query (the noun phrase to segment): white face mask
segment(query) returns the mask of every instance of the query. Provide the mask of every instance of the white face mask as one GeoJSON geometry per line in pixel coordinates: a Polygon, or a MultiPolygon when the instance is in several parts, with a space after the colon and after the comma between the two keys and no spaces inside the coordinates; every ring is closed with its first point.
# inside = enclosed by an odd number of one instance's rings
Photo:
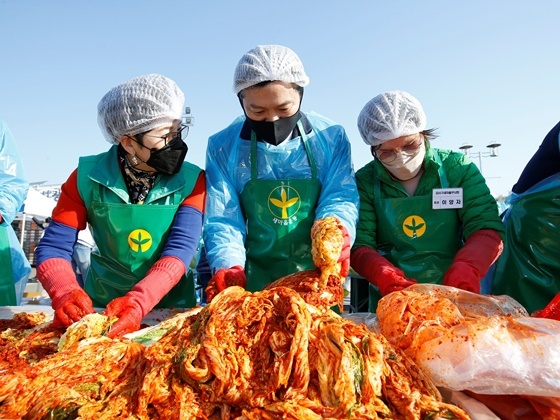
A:
{"type": "Polygon", "coordinates": [[[416,154],[412,155],[401,151],[393,162],[389,163],[384,163],[381,161],[382,165],[396,178],[401,181],[406,181],[412,179],[417,176],[421,169],[423,164],[426,152],[424,143],[418,150],[416,154]]]}

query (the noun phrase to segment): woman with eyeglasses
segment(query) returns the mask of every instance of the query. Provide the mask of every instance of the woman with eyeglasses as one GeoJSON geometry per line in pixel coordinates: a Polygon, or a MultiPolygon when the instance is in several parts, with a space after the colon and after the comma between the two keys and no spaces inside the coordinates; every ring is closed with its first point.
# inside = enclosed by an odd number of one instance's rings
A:
{"type": "Polygon", "coordinates": [[[356,238],[351,255],[351,266],[370,283],[370,310],[374,311],[381,296],[407,287],[417,282],[444,284],[480,294],[480,281],[502,250],[504,229],[498,214],[498,207],[477,167],[463,154],[431,147],[431,141],[436,138],[435,129],[426,129],[426,117],[420,102],[410,94],[402,91],[389,91],[376,96],[365,105],[358,118],[358,128],[363,139],[370,147],[374,159],[355,174],[360,196],[360,212],[356,238]]]}
{"type": "Polygon", "coordinates": [[[94,307],[106,307],[105,315],[119,317],[109,333],[112,338],[137,330],[143,317],[155,307],[192,307],[196,305],[194,281],[189,266],[196,251],[201,233],[205,195],[205,177],[201,168],[184,161],[188,148],[184,141],[189,126],[182,124],[184,94],[174,81],[155,73],[134,78],[111,89],[98,103],[98,122],[105,137],[112,145],[106,153],[80,158],[78,167],[63,185],[60,197],[52,215],[52,220],[36,249],[38,278],[51,298],[55,316],[54,325],[65,327],[94,311],[94,307]],[[92,252],[90,267],[82,289],[78,283],[71,264],[72,250],[80,230],[84,230],[89,222],[97,249],[92,252]]]}

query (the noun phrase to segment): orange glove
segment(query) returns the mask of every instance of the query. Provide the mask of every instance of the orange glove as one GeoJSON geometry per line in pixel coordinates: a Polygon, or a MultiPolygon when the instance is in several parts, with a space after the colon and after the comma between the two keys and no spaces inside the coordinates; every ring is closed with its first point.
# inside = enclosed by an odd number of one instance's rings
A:
{"type": "Polygon", "coordinates": [[[207,297],[207,302],[210,303],[213,298],[220,292],[231,286],[240,286],[245,288],[247,282],[245,273],[242,266],[237,265],[231,268],[218,270],[210,280],[206,289],[205,290],[207,297]]]}
{"type": "Polygon", "coordinates": [[[343,240],[344,240],[339,260],[337,261],[341,263],[340,276],[344,278],[348,276],[350,265],[350,252],[351,248],[349,231],[348,233],[347,229],[343,226],[339,226],[343,234],[343,240]]]}
{"type": "Polygon", "coordinates": [[[545,318],[552,319],[560,321],[560,291],[547,305],[544,309],[536,311],[531,315],[534,317],[545,318]]]}
{"type": "Polygon", "coordinates": [[[365,246],[355,248],[351,255],[351,262],[352,266],[359,274],[363,276],[372,284],[378,287],[382,297],[395,291],[401,290],[409,286],[418,283],[413,279],[409,279],[405,276],[404,272],[395,266],[373,249],[365,246]]]}
{"type": "Polygon", "coordinates": [[[37,267],[37,277],[46,291],[52,299],[52,307],[55,311],[53,325],[56,328],[66,327],[79,320],[86,315],[95,312],[93,306],[91,299],[78,283],[70,262],[61,258],[52,258],[46,260],[37,267]]]}
{"type": "Polygon", "coordinates": [[[119,319],[112,327],[107,335],[112,338],[136,331],[140,328],[142,318],[153,309],[156,304],[180,281],[186,270],[184,263],[179,258],[168,256],[162,258],[155,263],[142,280],[138,283],[124,296],[114,299],[106,306],[105,315],[118,317],[119,319]]]}
{"type": "Polygon", "coordinates": [[[497,231],[489,229],[484,229],[475,232],[469,237],[465,244],[457,253],[452,264],[446,272],[443,279],[443,284],[449,286],[476,293],[480,293],[480,281],[503,250],[503,243],[500,235],[497,231]]]}

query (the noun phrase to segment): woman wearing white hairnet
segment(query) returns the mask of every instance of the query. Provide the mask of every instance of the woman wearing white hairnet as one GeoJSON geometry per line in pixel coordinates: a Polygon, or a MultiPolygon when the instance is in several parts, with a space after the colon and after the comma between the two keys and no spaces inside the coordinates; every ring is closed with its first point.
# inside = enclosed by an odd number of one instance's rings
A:
{"type": "Polygon", "coordinates": [[[110,90],[98,104],[98,121],[102,131],[112,147],[102,154],[80,158],[77,168],[62,187],[61,195],[52,215],[52,220],[37,248],[37,276],[52,299],[56,325],[67,326],[94,311],[93,306],[106,307],[105,314],[119,318],[108,334],[113,337],[137,330],[143,317],[155,307],[191,307],[196,305],[194,284],[189,265],[198,245],[201,232],[205,194],[205,179],[202,169],[184,161],[188,148],[184,141],[188,128],[181,121],[185,95],[172,80],[156,73],[134,78],[110,90]],[[97,249],[93,253],[83,290],[78,283],[71,264],[72,250],[80,230],[84,230],[89,222],[97,249]]]}
{"type": "Polygon", "coordinates": [[[431,147],[431,142],[436,136],[433,129],[426,129],[426,116],[419,101],[404,91],[389,91],[376,96],[365,105],[358,118],[358,127],[363,140],[368,144],[375,159],[358,171],[356,176],[360,197],[360,212],[356,239],[351,255],[351,266],[375,287],[370,287],[370,310],[374,311],[380,296],[402,289],[416,282],[444,284],[480,294],[480,281],[503,248],[502,238],[504,231],[495,202],[478,168],[463,154],[431,147]]]}
{"type": "Polygon", "coordinates": [[[358,210],[358,196],[351,159],[350,144],[342,127],[316,113],[303,113],[300,109],[304,87],[309,81],[299,57],[289,48],[278,45],[261,45],[244,54],[235,69],[234,88],[245,115],[237,118],[231,125],[210,138],[207,150],[206,171],[208,190],[203,237],[208,260],[214,274],[207,289],[209,301],[218,292],[231,285],[241,285],[252,291],[256,291],[278,278],[302,270],[314,268],[311,255],[311,229],[315,220],[331,216],[336,217],[341,221],[346,244],[340,257],[342,275],[347,276],[350,245],[354,237],[358,210]]]}

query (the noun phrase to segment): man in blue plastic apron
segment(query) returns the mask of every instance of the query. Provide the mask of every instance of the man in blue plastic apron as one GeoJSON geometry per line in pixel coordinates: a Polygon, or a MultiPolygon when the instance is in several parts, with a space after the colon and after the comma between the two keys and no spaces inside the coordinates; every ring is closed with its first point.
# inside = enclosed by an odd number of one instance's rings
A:
{"type": "MultiPolygon", "coordinates": [[[[0,306],[19,305],[31,271],[30,265],[11,225],[17,213],[24,203],[29,186],[24,174],[23,164],[19,156],[17,145],[7,124],[0,119],[0,306]]],[[[22,234],[26,228],[22,225],[22,234]]]]}
{"type": "Polygon", "coordinates": [[[418,282],[444,284],[480,294],[480,281],[501,251],[503,228],[496,203],[477,167],[463,154],[431,147],[430,140],[436,137],[433,129],[426,129],[426,117],[420,102],[410,94],[400,91],[390,91],[378,95],[365,105],[358,118],[358,127],[363,140],[370,146],[374,159],[356,174],[361,203],[356,241],[351,256],[351,266],[370,282],[370,310],[374,311],[380,297],[418,282]]]}
{"type": "Polygon", "coordinates": [[[207,290],[209,299],[227,286],[240,285],[251,291],[257,291],[278,278],[300,271],[314,268],[311,255],[311,229],[315,221],[331,215],[341,220],[346,244],[339,260],[342,264],[342,277],[347,275],[350,244],[354,238],[358,209],[358,198],[350,152],[350,144],[342,127],[316,113],[303,113],[300,108],[304,88],[309,81],[299,58],[291,49],[277,45],[262,45],[250,50],[239,61],[234,74],[234,88],[245,115],[236,119],[231,125],[209,139],[206,166],[208,192],[203,237],[208,260],[214,274],[207,290]]]}

